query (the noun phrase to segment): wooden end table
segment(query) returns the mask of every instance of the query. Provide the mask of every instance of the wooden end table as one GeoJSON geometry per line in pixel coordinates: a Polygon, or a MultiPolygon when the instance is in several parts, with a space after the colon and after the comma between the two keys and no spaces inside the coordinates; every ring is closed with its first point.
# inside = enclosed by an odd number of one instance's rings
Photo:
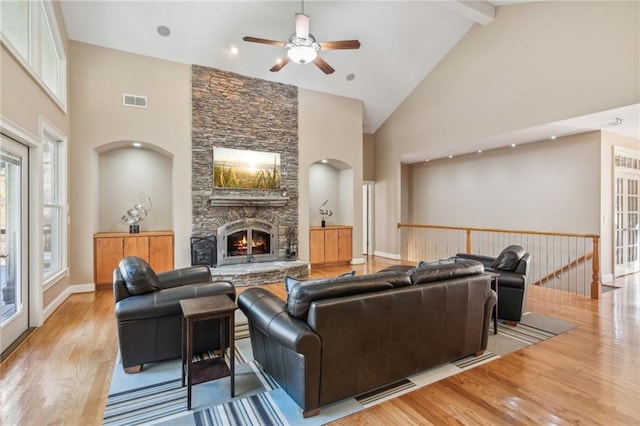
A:
{"type": "MultiPolygon", "coordinates": [[[[499,287],[498,280],[500,274],[491,272],[489,273],[490,277],[490,283],[491,289],[495,291],[497,298],[498,294],[498,285],[499,287]]],[[[498,334],[498,300],[496,297],[496,303],[493,310],[494,328],[494,334],[498,334]]]]}
{"type": "Polygon", "coordinates": [[[235,350],[234,346],[235,334],[234,336],[235,322],[234,313],[237,308],[236,304],[226,295],[179,300],[183,312],[182,329],[182,386],[187,385],[187,409],[191,411],[192,385],[201,383],[223,377],[230,376],[230,383],[231,397],[234,397],[235,350]],[[220,342],[221,350],[220,357],[193,362],[194,336],[194,324],[198,321],[210,320],[212,319],[220,319],[220,342]],[[225,319],[228,319],[229,329],[229,366],[227,366],[224,357],[226,351],[225,338],[225,319]]]}

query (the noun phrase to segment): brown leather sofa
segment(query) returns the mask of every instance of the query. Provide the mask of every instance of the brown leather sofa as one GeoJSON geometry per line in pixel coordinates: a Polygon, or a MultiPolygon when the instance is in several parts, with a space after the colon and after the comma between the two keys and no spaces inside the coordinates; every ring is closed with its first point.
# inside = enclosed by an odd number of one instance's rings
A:
{"type": "MultiPolygon", "coordinates": [[[[156,274],[144,260],[137,257],[128,257],[123,259],[115,270],[113,284],[119,344],[123,367],[126,373],[136,373],[141,371],[143,364],[152,362],[181,357],[182,311],[179,302],[182,299],[219,295],[228,295],[234,302],[236,294],[234,285],[227,281],[213,282],[209,268],[205,266],[194,266],[156,274]]],[[[201,353],[211,350],[220,349],[219,320],[196,322],[194,330],[195,353],[201,353]]]]}
{"type": "Polygon", "coordinates": [[[396,381],[437,365],[483,352],[487,345],[492,310],[497,297],[490,287],[490,279],[480,262],[466,261],[453,264],[401,272],[391,271],[368,275],[299,282],[291,286],[286,302],[264,289],[256,287],[245,290],[238,298],[238,305],[248,318],[254,357],[302,409],[305,417],[318,414],[320,407],[396,381]]]}

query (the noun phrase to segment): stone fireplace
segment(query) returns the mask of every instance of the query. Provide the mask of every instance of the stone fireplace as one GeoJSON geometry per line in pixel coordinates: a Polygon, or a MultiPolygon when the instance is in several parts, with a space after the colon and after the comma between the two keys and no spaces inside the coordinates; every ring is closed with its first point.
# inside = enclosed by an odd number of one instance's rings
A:
{"type": "Polygon", "coordinates": [[[297,259],[290,246],[297,246],[298,222],[298,95],[296,87],[243,76],[193,64],[192,69],[192,206],[193,210],[192,237],[217,236],[217,266],[252,264],[264,262],[297,259]],[[251,189],[214,187],[213,147],[276,153],[280,155],[280,189],[251,189]]]}

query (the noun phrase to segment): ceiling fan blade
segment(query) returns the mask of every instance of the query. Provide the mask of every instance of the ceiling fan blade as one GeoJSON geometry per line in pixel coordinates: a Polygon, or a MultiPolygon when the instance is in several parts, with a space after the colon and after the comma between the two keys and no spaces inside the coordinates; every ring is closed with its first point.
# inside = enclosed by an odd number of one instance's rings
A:
{"type": "Polygon", "coordinates": [[[326,74],[330,74],[334,72],[335,70],[323,59],[319,56],[317,56],[313,61],[316,66],[326,74]]]}
{"type": "Polygon", "coordinates": [[[309,35],[309,17],[302,13],[296,13],[295,17],[296,37],[298,38],[307,39],[309,35]]]}
{"type": "Polygon", "coordinates": [[[286,45],[286,42],[270,40],[266,39],[258,38],[254,37],[246,36],[242,38],[245,42],[249,42],[265,44],[283,47],[286,45]]]}
{"type": "Polygon", "coordinates": [[[281,58],[280,58],[279,62],[274,65],[269,71],[274,72],[276,72],[283,68],[288,62],[289,64],[289,57],[286,55],[281,58]]]}
{"type": "Polygon", "coordinates": [[[340,41],[327,41],[319,42],[320,46],[321,46],[321,50],[328,50],[351,49],[358,49],[360,46],[360,42],[357,40],[344,40],[340,41]]]}

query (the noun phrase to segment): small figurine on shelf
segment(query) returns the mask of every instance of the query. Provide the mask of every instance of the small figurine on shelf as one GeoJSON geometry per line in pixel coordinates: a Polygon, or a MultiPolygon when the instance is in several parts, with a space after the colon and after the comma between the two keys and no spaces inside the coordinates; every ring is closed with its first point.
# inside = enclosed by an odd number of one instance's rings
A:
{"type": "Polygon", "coordinates": [[[326,218],[332,216],[333,212],[329,209],[324,208],[327,203],[328,203],[328,199],[321,204],[319,211],[322,217],[321,224],[322,228],[326,226],[326,218]]]}

